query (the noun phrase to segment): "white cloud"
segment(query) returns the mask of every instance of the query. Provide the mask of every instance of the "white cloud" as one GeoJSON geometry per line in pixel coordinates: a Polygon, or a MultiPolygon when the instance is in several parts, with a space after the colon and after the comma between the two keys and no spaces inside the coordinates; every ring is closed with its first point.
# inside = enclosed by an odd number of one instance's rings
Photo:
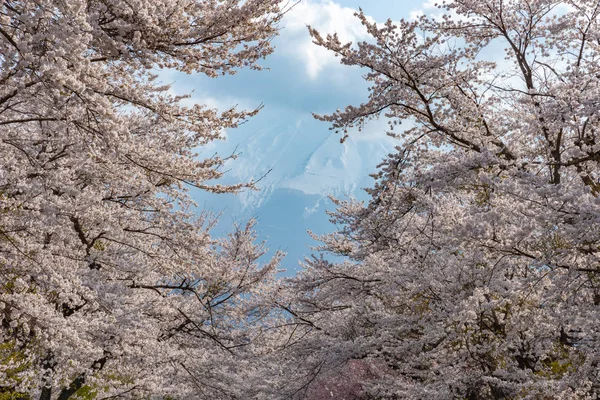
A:
{"type": "Polygon", "coordinates": [[[316,79],[321,71],[328,66],[339,64],[339,60],[329,51],[312,43],[312,40],[307,29],[307,24],[316,29],[324,35],[328,33],[337,33],[342,42],[366,40],[369,36],[365,29],[354,15],[358,10],[342,6],[330,0],[307,0],[298,4],[285,16],[283,24],[282,38],[285,42],[278,50],[304,63],[307,75],[312,79],[316,79]]]}
{"type": "MultiPolygon", "coordinates": [[[[427,14],[431,15],[432,10],[436,10],[438,8],[437,5],[439,4],[439,0],[427,0],[421,5],[421,9],[415,10],[410,12],[410,19],[415,20],[422,16],[427,14]]],[[[438,13],[433,13],[436,14],[438,13]]]]}

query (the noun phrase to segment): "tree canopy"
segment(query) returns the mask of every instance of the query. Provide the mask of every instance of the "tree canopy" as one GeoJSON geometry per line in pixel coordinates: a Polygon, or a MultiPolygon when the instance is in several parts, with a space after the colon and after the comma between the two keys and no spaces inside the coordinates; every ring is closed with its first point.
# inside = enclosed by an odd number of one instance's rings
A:
{"type": "Polygon", "coordinates": [[[295,293],[290,307],[314,351],[315,365],[330,366],[321,386],[346,373],[349,363],[361,362],[373,372],[352,398],[401,399],[536,399],[597,398],[600,392],[600,218],[599,153],[600,103],[600,6],[597,1],[505,0],[455,0],[440,5],[439,14],[381,24],[370,21],[362,12],[357,15],[372,37],[364,43],[342,43],[335,34],[325,37],[310,28],[314,41],[339,56],[343,64],[365,68],[370,90],[367,102],[319,117],[347,135],[371,118],[386,117],[390,122],[390,133],[399,139],[398,148],[381,163],[367,203],[337,200],[338,207],[331,220],[342,227],[338,232],[322,237],[322,250],[346,257],[346,261],[335,262],[320,258],[308,261],[305,270],[291,282],[290,290],[295,293]]]}
{"type": "Polygon", "coordinates": [[[225,157],[199,158],[197,151],[258,112],[229,109],[220,112],[200,104],[188,106],[157,78],[161,68],[216,77],[246,68],[260,69],[259,61],[273,51],[271,43],[288,5],[272,0],[3,0],[0,11],[0,400],[29,399],[51,400],[129,398],[178,399],[597,399],[600,395],[600,85],[600,2],[588,0],[454,0],[443,3],[430,15],[378,24],[361,12],[356,14],[371,38],[352,44],[308,28],[315,43],[336,54],[343,64],[365,68],[370,91],[365,103],[316,117],[347,137],[373,118],[386,118],[399,146],[378,166],[367,202],[333,199],[338,209],[330,215],[338,231],[320,238],[323,255],[307,259],[299,275],[282,281],[275,276],[282,254],[260,263],[266,247],[256,241],[253,221],[235,227],[229,236],[218,240],[209,233],[216,219],[197,209],[187,190],[192,187],[216,193],[229,193],[254,187],[254,182],[220,185],[225,157]]]}
{"type": "Polygon", "coordinates": [[[272,52],[271,42],[282,14],[278,0],[219,1],[177,0],[6,0],[0,4],[0,262],[0,397],[52,399],[168,396],[172,398],[245,398],[258,383],[250,377],[258,368],[250,357],[270,314],[269,299],[276,287],[274,278],[280,254],[262,266],[256,261],[265,251],[255,240],[251,224],[237,228],[228,239],[210,238],[211,216],[197,211],[186,191],[190,186],[222,194],[253,186],[251,181],[228,187],[212,183],[222,175],[223,158],[199,159],[195,149],[221,137],[225,128],[233,128],[257,112],[232,109],[220,112],[200,104],[188,107],[157,80],[156,70],[166,68],[215,76],[233,73],[241,67],[260,68],[258,61],[272,52]]]}

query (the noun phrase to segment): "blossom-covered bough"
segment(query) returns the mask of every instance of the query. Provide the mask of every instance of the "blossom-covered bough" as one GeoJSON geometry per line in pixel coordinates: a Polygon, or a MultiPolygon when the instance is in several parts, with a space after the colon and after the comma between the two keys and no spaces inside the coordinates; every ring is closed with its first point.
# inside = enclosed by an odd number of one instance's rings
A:
{"type": "MultiPolygon", "coordinates": [[[[600,3],[590,0],[454,0],[440,6],[440,15],[378,25],[359,12],[358,16],[372,37],[367,43],[344,44],[334,35],[325,37],[310,29],[316,43],[336,53],[344,64],[366,68],[370,91],[367,103],[318,117],[341,131],[360,126],[365,121],[385,114],[400,142],[395,152],[381,163],[368,204],[337,200],[338,209],[331,218],[343,227],[336,233],[322,237],[323,250],[348,257],[345,262],[309,261],[303,273],[292,281],[290,307],[300,328],[295,334],[309,338],[298,351],[308,355],[307,346],[312,346],[312,391],[314,399],[347,371],[348,360],[358,360],[374,372],[353,397],[384,399],[596,399],[600,390],[600,3]],[[405,120],[410,127],[402,131],[396,126],[405,120]]],[[[309,386],[302,395],[312,398],[309,386]]]]}
{"type": "Polygon", "coordinates": [[[0,11],[0,398],[49,399],[90,398],[252,398],[261,380],[252,378],[260,369],[254,358],[263,327],[269,324],[274,277],[280,254],[261,267],[256,261],[265,251],[253,243],[252,222],[221,241],[210,238],[211,218],[197,214],[185,189],[191,186],[215,192],[234,192],[253,182],[224,187],[209,182],[220,177],[224,158],[197,159],[194,149],[220,137],[224,129],[233,128],[256,112],[231,109],[221,113],[200,105],[185,107],[152,73],[161,68],[203,73],[211,77],[234,72],[241,67],[260,68],[256,62],[272,52],[271,42],[282,14],[278,0],[1,0],[0,11]]]}

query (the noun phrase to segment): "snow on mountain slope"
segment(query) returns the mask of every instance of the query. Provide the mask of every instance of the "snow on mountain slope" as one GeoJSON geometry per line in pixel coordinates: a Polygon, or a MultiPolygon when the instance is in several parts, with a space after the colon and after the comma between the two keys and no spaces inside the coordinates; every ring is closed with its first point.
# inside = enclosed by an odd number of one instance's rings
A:
{"type": "Polygon", "coordinates": [[[342,145],[339,140],[340,136],[329,131],[327,124],[315,120],[310,116],[286,115],[280,111],[266,112],[262,117],[273,122],[270,127],[251,132],[241,130],[229,132],[227,141],[218,143],[216,147],[220,154],[226,154],[235,148],[240,156],[227,165],[229,169],[223,181],[230,183],[262,178],[258,185],[260,191],[245,191],[236,196],[213,195],[203,192],[194,192],[194,197],[200,205],[224,216],[218,228],[225,232],[230,229],[232,221],[257,218],[260,237],[266,240],[272,252],[279,249],[289,252],[283,266],[291,273],[298,269],[297,261],[312,253],[310,247],[316,244],[305,231],[310,230],[319,234],[331,231],[334,227],[329,222],[325,209],[333,209],[327,196],[365,198],[362,188],[373,185],[369,174],[375,171],[377,165],[398,143],[384,133],[386,128],[383,121],[375,121],[367,126],[365,131],[350,136],[342,145]],[[285,121],[293,121],[292,116],[297,121],[292,125],[285,125],[285,121]]]}
{"type": "MultiPolygon", "coordinates": [[[[356,196],[363,187],[370,186],[372,180],[368,174],[375,171],[375,167],[397,144],[395,140],[385,135],[383,124],[377,122],[368,127],[371,134],[356,133],[340,144],[340,136],[329,131],[327,125],[306,116],[294,125],[283,128],[274,128],[257,132],[238,143],[237,149],[241,154],[231,165],[228,177],[240,180],[258,179],[269,171],[259,184],[261,190],[244,192],[239,196],[243,209],[252,210],[260,208],[276,189],[290,189],[299,191],[307,195],[324,197],[330,195],[339,196],[352,195],[356,196]]],[[[235,142],[236,136],[230,135],[229,141],[235,142]]]]}

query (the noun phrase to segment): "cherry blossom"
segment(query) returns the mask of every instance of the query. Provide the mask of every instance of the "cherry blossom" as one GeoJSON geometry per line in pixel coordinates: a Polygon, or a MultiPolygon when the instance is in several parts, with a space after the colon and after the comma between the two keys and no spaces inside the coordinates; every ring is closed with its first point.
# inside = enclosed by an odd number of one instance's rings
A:
{"type": "Polygon", "coordinates": [[[277,289],[275,275],[281,254],[261,265],[257,260],[266,252],[253,233],[253,222],[235,229],[229,238],[215,239],[208,233],[215,220],[209,215],[198,211],[186,191],[191,187],[222,193],[253,187],[253,181],[226,187],[213,182],[222,175],[223,157],[197,158],[196,149],[222,136],[224,129],[234,128],[257,112],[231,109],[220,112],[201,105],[182,106],[185,96],[169,95],[169,86],[161,84],[155,72],[163,68],[215,77],[245,68],[260,69],[259,61],[272,52],[271,42],[283,12],[277,0],[5,0],[0,4],[0,263],[0,397],[52,399],[85,398],[247,398],[255,390],[260,364],[255,360],[267,326],[276,318],[270,306],[277,289]]]}
{"type": "Polygon", "coordinates": [[[600,190],[598,130],[600,126],[600,4],[589,0],[454,0],[440,6],[441,15],[381,24],[370,22],[363,13],[356,14],[372,37],[365,42],[343,44],[336,35],[323,36],[311,28],[315,43],[337,54],[343,64],[365,68],[370,90],[367,102],[318,117],[346,135],[372,118],[385,117],[390,120],[390,134],[398,138],[398,148],[381,163],[367,203],[337,200],[338,210],[331,216],[339,231],[322,237],[322,251],[345,257],[345,261],[328,261],[327,257],[308,260],[303,273],[290,281],[288,307],[299,327],[295,335],[305,340],[298,354],[310,352],[317,368],[306,369],[307,384],[318,387],[329,380],[318,376],[342,374],[356,359],[378,367],[376,376],[362,380],[362,391],[350,398],[402,399],[596,399],[600,394],[600,190]]]}

